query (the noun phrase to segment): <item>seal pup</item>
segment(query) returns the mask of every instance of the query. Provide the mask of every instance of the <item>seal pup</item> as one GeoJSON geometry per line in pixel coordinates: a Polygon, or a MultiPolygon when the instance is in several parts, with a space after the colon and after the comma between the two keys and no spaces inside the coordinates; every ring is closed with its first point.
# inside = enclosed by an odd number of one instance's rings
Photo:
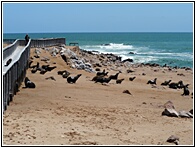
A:
{"type": "Polygon", "coordinates": [[[31,82],[29,78],[27,77],[25,77],[24,84],[25,82],[25,87],[28,88],[35,88],[36,87],[35,83],[31,82]]]}
{"type": "Polygon", "coordinates": [[[149,84],[155,84],[156,86],[156,82],[157,78],[153,79],[155,80],[150,80],[146,83],[149,84]]]}
{"type": "Polygon", "coordinates": [[[165,86],[169,85],[169,83],[173,80],[170,80],[166,81],[160,84],[165,86]]]}
{"type": "Polygon", "coordinates": [[[116,82],[116,84],[121,84],[124,79],[117,79],[116,82]]]}
{"type": "Polygon", "coordinates": [[[11,57],[9,60],[7,60],[6,64],[3,66],[8,66],[12,61],[11,57]]]}
{"type": "Polygon", "coordinates": [[[129,80],[132,81],[136,78],[135,75],[134,77],[130,77],[129,80]]]}
{"type": "Polygon", "coordinates": [[[76,82],[78,79],[82,74],[78,74],[77,76],[73,77],[71,77],[71,76],[67,78],[67,82],[70,83],[76,83],[76,82]]]}

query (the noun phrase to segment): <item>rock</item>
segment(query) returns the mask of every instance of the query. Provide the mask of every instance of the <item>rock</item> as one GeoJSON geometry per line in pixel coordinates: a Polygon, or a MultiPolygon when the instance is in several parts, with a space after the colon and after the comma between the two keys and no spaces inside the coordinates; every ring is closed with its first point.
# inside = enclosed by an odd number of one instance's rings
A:
{"type": "Polygon", "coordinates": [[[167,140],[167,142],[172,143],[176,143],[174,144],[179,145],[179,137],[175,136],[176,135],[171,135],[167,140]]]}
{"type": "Polygon", "coordinates": [[[179,116],[178,112],[171,108],[172,109],[168,108],[164,108],[166,109],[162,112],[163,117],[165,114],[165,116],[174,117],[179,117],[179,116]]]}
{"type": "Polygon", "coordinates": [[[175,109],[174,104],[170,101],[169,101],[164,104],[164,108],[173,109],[175,109]]]}
{"type": "Polygon", "coordinates": [[[136,54],[133,52],[129,52],[129,54],[136,54]]]}
{"type": "Polygon", "coordinates": [[[183,111],[179,111],[179,116],[183,118],[193,118],[193,115],[189,112],[182,110],[183,111]]]}
{"type": "Polygon", "coordinates": [[[127,62],[131,62],[132,64],[133,60],[134,59],[127,58],[129,59],[126,59],[122,61],[123,63],[127,62]]]}

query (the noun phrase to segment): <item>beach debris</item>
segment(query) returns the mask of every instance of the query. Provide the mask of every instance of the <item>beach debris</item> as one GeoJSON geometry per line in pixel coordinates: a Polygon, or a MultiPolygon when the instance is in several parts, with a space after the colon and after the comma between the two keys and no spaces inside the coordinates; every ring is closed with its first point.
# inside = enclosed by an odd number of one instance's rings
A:
{"type": "Polygon", "coordinates": [[[124,79],[117,79],[116,82],[116,84],[121,84],[124,79]]]}
{"type": "Polygon", "coordinates": [[[56,81],[56,79],[52,76],[45,78],[47,80],[52,80],[56,81]]]}
{"type": "Polygon", "coordinates": [[[144,76],[147,74],[143,73],[141,74],[144,76]]]}
{"type": "Polygon", "coordinates": [[[124,90],[123,93],[128,93],[126,94],[132,95],[129,90],[124,90]]]}
{"type": "Polygon", "coordinates": [[[167,140],[167,142],[177,144],[175,145],[179,145],[179,137],[175,136],[176,135],[171,135],[167,140]]]}

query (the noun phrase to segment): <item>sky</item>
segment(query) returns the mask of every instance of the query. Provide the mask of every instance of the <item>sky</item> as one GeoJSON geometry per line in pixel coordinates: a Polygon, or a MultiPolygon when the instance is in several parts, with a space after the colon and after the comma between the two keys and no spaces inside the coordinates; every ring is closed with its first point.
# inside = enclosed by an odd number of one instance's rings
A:
{"type": "Polygon", "coordinates": [[[107,2],[97,3],[93,2],[89,3],[82,2],[78,3],[74,2],[74,3],[63,2],[59,3],[36,2],[19,2],[15,3],[11,2],[4,2],[3,5],[2,16],[3,33],[51,33],[80,32],[193,32],[193,24],[194,20],[193,11],[193,3],[166,2],[160,3],[162,2],[148,2],[144,3],[140,2],[136,3],[130,2],[123,3],[125,2],[116,3],[112,2],[106,3],[107,2]]]}

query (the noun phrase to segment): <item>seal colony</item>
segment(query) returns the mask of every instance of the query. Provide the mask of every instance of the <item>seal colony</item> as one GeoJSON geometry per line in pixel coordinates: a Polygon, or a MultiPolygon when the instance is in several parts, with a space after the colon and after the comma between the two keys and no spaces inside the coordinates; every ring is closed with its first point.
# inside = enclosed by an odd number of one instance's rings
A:
{"type": "MultiPolygon", "coordinates": [[[[121,61],[117,56],[110,54],[104,54],[91,52],[79,49],[78,47],[70,47],[62,45],[52,47],[31,49],[31,57],[26,77],[37,86],[32,89],[22,89],[19,86],[20,91],[14,97],[8,108],[4,119],[3,142],[6,144],[51,145],[123,145],[170,145],[176,143],[165,143],[170,135],[176,135],[180,140],[180,145],[191,145],[193,142],[193,120],[187,112],[194,114],[193,101],[194,97],[193,90],[193,70],[186,68],[170,67],[166,65],[162,66],[155,64],[148,64],[142,63],[134,64],[129,60],[121,61]],[[168,116],[164,114],[171,114],[173,110],[168,110],[162,114],[165,108],[163,106],[169,100],[173,102],[179,115],[174,117],[168,116]],[[156,78],[156,85],[150,82],[156,78]],[[150,80],[149,84],[146,83],[150,80]]],[[[25,86],[24,82],[21,86],[25,86]]]]}

